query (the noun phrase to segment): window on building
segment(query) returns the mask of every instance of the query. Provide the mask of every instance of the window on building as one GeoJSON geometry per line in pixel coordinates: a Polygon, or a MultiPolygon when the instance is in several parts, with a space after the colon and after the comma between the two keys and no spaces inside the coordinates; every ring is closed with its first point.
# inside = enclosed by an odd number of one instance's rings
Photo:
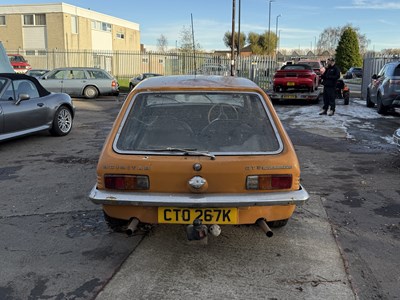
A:
{"type": "Polygon", "coordinates": [[[148,58],[142,58],[142,63],[149,63],[149,62],[148,58]]]}
{"type": "Polygon", "coordinates": [[[5,16],[0,16],[0,27],[2,25],[6,25],[6,21],[5,16]]]}
{"type": "Polygon", "coordinates": [[[78,34],[78,17],[76,16],[71,16],[71,32],[74,34],[78,34]]]}
{"type": "Polygon", "coordinates": [[[35,17],[35,25],[46,25],[46,18],[45,14],[36,14],[35,17]]]}
{"type": "Polygon", "coordinates": [[[116,37],[120,39],[124,39],[125,37],[124,33],[118,33],[117,32],[116,37]]]}
{"type": "Polygon", "coordinates": [[[23,16],[24,20],[24,25],[34,25],[34,15],[25,15],[23,16]]]}
{"type": "Polygon", "coordinates": [[[33,26],[38,25],[36,26],[46,25],[46,18],[45,14],[35,14],[37,15],[31,14],[26,14],[28,15],[24,15],[23,18],[24,25],[28,25],[33,26]]]}
{"type": "Polygon", "coordinates": [[[102,23],[102,30],[105,31],[111,32],[111,24],[103,22],[102,23]]]}
{"type": "Polygon", "coordinates": [[[92,20],[91,23],[91,27],[92,29],[104,31],[111,32],[112,28],[111,24],[105,22],[95,21],[97,20],[92,20]]]}

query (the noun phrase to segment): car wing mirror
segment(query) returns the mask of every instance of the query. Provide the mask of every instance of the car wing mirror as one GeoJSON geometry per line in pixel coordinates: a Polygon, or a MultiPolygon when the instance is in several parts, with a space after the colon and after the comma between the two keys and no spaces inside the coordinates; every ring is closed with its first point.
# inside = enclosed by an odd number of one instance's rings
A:
{"type": "Polygon", "coordinates": [[[28,94],[22,93],[18,95],[18,100],[14,103],[17,105],[19,105],[21,101],[29,100],[30,99],[30,95],[28,94]]]}

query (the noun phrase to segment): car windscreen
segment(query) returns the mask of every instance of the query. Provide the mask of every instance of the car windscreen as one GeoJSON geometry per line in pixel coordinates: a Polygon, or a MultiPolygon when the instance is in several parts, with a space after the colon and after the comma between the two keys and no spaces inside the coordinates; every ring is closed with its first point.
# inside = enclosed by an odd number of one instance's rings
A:
{"type": "Polygon", "coordinates": [[[268,110],[261,95],[252,93],[219,93],[215,92],[181,93],[139,93],[131,104],[114,141],[114,149],[118,152],[150,152],[166,154],[168,149],[185,149],[193,151],[200,151],[218,153],[237,154],[256,153],[254,154],[277,153],[282,150],[282,143],[268,110]]]}

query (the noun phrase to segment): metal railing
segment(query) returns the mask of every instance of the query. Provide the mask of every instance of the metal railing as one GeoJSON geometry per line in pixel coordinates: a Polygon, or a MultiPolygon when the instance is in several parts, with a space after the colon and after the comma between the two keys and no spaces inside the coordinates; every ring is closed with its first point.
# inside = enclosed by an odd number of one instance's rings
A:
{"type": "MultiPolygon", "coordinates": [[[[51,69],[63,67],[98,67],[106,70],[117,78],[130,78],[138,74],[147,72],[156,73],[164,75],[201,74],[230,75],[230,66],[231,60],[229,56],[225,55],[217,55],[210,53],[196,53],[195,56],[191,53],[181,52],[164,52],[110,51],[72,50],[20,50],[8,50],[7,53],[21,53],[34,69],[51,69]]],[[[258,84],[262,89],[269,89],[273,75],[278,66],[274,57],[266,56],[250,56],[248,57],[241,57],[236,60],[236,75],[243,77],[248,78],[258,84]]]]}

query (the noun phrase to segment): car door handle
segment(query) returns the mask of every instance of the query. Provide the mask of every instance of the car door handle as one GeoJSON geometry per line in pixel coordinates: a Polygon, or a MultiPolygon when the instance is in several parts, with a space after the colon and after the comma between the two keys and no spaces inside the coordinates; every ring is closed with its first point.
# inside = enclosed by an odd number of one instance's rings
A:
{"type": "Polygon", "coordinates": [[[42,107],[44,106],[44,103],[37,103],[37,106],[42,107]]]}

